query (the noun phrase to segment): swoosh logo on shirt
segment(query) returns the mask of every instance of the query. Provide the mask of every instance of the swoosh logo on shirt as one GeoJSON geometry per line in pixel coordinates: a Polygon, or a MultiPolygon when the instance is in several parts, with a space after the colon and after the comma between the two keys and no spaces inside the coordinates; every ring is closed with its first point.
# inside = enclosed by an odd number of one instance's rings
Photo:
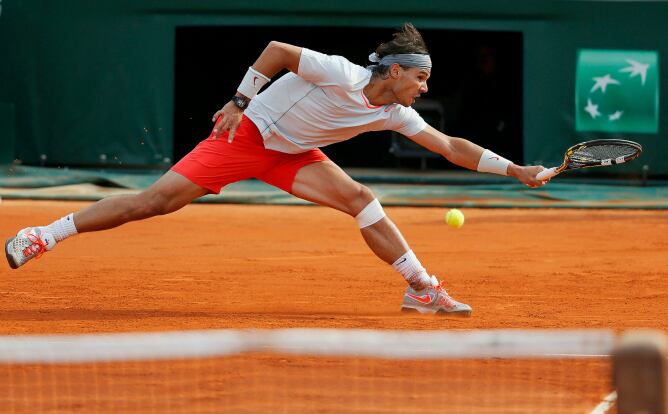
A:
{"type": "Polygon", "coordinates": [[[406,295],[413,299],[424,304],[428,304],[431,302],[431,298],[429,294],[425,295],[419,296],[408,293],[406,295]]]}

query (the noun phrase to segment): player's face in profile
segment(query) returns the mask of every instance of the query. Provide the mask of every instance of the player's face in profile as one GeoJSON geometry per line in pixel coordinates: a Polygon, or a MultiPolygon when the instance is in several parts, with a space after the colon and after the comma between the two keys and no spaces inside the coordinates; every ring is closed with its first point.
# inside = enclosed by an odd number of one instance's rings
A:
{"type": "Polygon", "coordinates": [[[401,76],[398,82],[397,88],[395,93],[399,100],[399,104],[407,107],[413,105],[417,97],[428,91],[427,82],[430,76],[430,72],[428,70],[417,68],[409,68],[405,69],[401,68],[401,76]]]}

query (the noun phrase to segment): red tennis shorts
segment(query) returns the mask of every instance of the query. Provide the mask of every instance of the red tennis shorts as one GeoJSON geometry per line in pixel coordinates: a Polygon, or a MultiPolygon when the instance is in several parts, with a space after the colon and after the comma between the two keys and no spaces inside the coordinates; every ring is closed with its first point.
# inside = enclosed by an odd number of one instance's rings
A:
{"type": "Polygon", "coordinates": [[[194,149],[170,169],[184,176],[194,183],[216,194],[227,184],[251,178],[256,178],[290,193],[297,171],[305,165],[328,160],[327,156],[317,148],[298,154],[291,154],[265,149],[262,136],[253,122],[244,115],[231,143],[228,143],[228,131],[215,141],[213,131],[208,138],[200,142],[194,149]]]}

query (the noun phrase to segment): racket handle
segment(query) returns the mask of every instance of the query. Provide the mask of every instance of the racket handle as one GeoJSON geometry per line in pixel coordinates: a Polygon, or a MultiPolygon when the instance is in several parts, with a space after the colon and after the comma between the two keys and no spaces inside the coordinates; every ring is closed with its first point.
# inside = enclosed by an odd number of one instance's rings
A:
{"type": "Polygon", "coordinates": [[[551,168],[545,169],[537,174],[536,179],[542,181],[549,179],[557,175],[557,167],[555,167],[551,168]]]}

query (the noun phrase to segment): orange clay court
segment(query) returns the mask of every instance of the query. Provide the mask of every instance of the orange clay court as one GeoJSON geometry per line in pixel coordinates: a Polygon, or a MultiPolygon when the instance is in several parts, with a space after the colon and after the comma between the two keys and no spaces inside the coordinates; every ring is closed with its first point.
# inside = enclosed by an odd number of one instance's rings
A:
{"type": "MultiPolygon", "coordinates": [[[[105,232],[87,233],[71,238],[46,255],[15,271],[3,263],[0,301],[2,334],[39,333],[72,333],[227,328],[325,327],[399,329],[448,329],[573,327],[625,329],[639,326],[668,330],[668,211],[602,210],[463,209],[467,223],[460,229],[451,229],[442,221],[447,208],[386,208],[428,271],[440,277],[453,296],[471,304],[475,312],[469,319],[412,316],[398,312],[406,282],[367,248],[353,220],[340,212],[316,206],[266,206],[193,204],[173,214],[132,223],[105,232]]],[[[2,201],[0,232],[8,238],[24,225],[47,222],[88,205],[84,202],[2,201]]]]}
{"type": "MultiPolygon", "coordinates": [[[[405,282],[368,250],[351,218],[334,210],[312,206],[270,206],[193,204],[173,214],[130,224],[109,231],[79,235],[66,241],[45,256],[15,271],[3,263],[0,293],[1,334],[81,333],[239,328],[319,327],[424,330],[471,330],[491,328],[611,328],[618,331],[642,326],[667,331],[668,211],[528,209],[463,209],[467,223],[460,229],[452,229],[442,222],[447,208],[385,208],[388,214],[397,224],[428,271],[438,275],[453,296],[472,305],[474,314],[469,318],[421,316],[399,312],[405,282]]],[[[88,205],[83,202],[2,201],[0,232],[8,238],[24,225],[47,222],[88,205]]],[[[569,386],[545,385],[544,394],[564,393],[583,410],[592,409],[607,391],[599,388],[578,394],[578,382],[568,381],[569,386]]],[[[259,359],[257,370],[289,372],[276,359],[259,359]]],[[[388,364],[374,368],[383,376],[401,372],[403,364],[388,364]]],[[[424,386],[413,401],[386,401],[399,412],[406,408],[402,403],[422,402],[419,395],[430,390],[424,386]]],[[[329,394],[309,394],[309,388],[299,398],[324,402],[329,394]]],[[[320,361],[315,365],[336,375],[337,364],[320,361]]],[[[582,367],[590,375],[604,375],[604,366],[582,367]]],[[[236,358],[226,369],[233,371],[244,364],[244,356],[236,358]]],[[[220,391],[214,401],[225,401],[225,391],[220,391]]],[[[289,412],[313,412],[296,406],[289,412]]],[[[544,412],[572,412],[549,407],[544,412]]],[[[107,412],[102,405],[89,412],[107,412]]],[[[492,407],[475,412],[499,412],[492,407]]],[[[245,405],[249,412],[263,412],[245,405]]],[[[227,389],[224,380],[218,388],[227,389]]]]}

